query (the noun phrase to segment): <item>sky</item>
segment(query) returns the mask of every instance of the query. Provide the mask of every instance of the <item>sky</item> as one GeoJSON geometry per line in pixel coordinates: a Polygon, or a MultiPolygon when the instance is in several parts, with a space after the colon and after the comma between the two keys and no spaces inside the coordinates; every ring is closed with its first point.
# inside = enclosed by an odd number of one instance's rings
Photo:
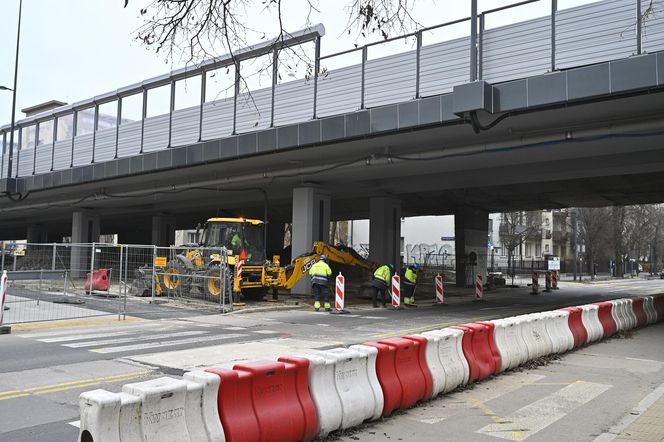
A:
{"type": "MultiPolygon", "coordinates": [[[[147,4],[149,0],[130,0],[128,9],[123,8],[124,0],[24,0],[17,94],[17,119],[24,117],[19,109],[53,99],[72,103],[162,74],[181,66],[167,63],[163,56],[156,54],[135,39],[135,32],[143,22],[138,11],[147,4]]],[[[326,34],[322,41],[322,55],[353,48],[357,44],[379,40],[379,36],[372,35],[365,39],[344,33],[347,23],[347,14],[343,7],[351,0],[313,0],[319,10],[310,16],[311,23],[324,23],[326,34]]],[[[12,87],[15,51],[16,27],[19,0],[1,0],[0,5],[0,42],[0,85],[12,87]]],[[[417,0],[413,14],[415,19],[425,27],[467,16],[470,10],[470,0],[417,0]]],[[[548,14],[550,1],[544,0],[537,3],[494,14],[487,19],[487,28],[548,14]]],[[[302,29],[306,22],[308,9],[304,0],[284,0],[284,27],[290,30],[302,29]]],[[[274,12],[264,11],[262,6],[245,12],[253,29],[261,29],[268,37],[277,33],[277,27],[274,12]]],[[[425,35],[423,44],[467,33],[467,24],[453,26],[444,33],[439,32],[425,35]]],[[[11,110],[11,92],[0,90],[0,126],[9,123],[11,110]]],[[[371,48],[369,58],[404,49],[405,41],[371,48]]],[[[516,2],[516,0],[479,0],[480,11],[516,2]]],[[[359,61],[359,53],[329,61],[330,68],[359,61]]],[[[586,0],[559,0],[559,9],[590,2],[586,0]]],[[[256,0],[258,6],[264,2],[256,0]]]]}

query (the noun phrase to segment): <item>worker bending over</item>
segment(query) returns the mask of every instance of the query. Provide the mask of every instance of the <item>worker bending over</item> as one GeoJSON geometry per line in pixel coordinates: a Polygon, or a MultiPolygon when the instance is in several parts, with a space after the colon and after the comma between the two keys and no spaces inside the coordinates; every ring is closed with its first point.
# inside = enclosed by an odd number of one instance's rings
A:
{"type": "Polygon", "coordinates": [[[378,308],[377,298],[379,291],[381,295],[381,301],[382,307],[386,307],[386,300],[390,297],[388,290],[394,269],[393,264],[387,264],[378,268],[374,273],[371,285],[373,289],[372,296],[373,308],[378,308]]]}
{"type": "Polygon", "coordinates": [[[419,268],[419,264],[415,263],[406,267],[404,274],[403,285],[403,301],[405,305],[410,306],[414,306],[415,302],[414,294],[417,283],[418,274],[419,268]]]}

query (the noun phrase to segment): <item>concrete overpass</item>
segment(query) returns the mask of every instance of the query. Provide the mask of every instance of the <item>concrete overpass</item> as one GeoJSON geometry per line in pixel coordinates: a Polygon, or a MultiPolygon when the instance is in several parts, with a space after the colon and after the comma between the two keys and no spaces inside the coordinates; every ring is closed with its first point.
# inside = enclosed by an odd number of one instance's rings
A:
{"type": "MultiPolygon", "coordinates": [[[[77,242],[93,241],[100,233],[119,233],[121,242],[169,242],[163,231],[165,223],[186,229],[216,213],[263,217],[265,209],[275,232],[286,222],[293,222],[293,254],[309,250],[312,239],[326,239],[328,219],[371,219],[371,258],[384,262],[397,260],[401,216],[456,214],[457,265],[472,251],[486,257],[487,218],[490,211],[661,202],[664,183],[664,52],[664,20],[652,20],[645,39],[635,0],[610,0],[554,12],[550,16],[487,30],[483,18],[496,11],[471,11],[469,36],[425,46],[421,44],[426,31],[416,33],[416,50],[367,61],[371,46],[356,49],[365,62],[327,73],[324,77],[280,84],[252,93],[257,107],[252,111],[239,95],[212,103],[205,100],[205,72],[232,62],[223,56],[199,67],[179,71],[19,122],[21,128],[93,109],[97,122],[101,103],[118,102],[117,126],[61,140],[55,133],[50,145],[20,146],[10,174],[4,169],[0,190],[8,192],[0,201],[0,237],[49,241],[68,234],[77,242]],[[177,82],[197,74],[202,79],[201,105],[176,111],[173,97],[177,82]],[[171,87],[170,113],[146,118],[147,90],[164,86],[171,87]],[[137,92],[143,95],[143,120],[122,123],[122,99],[137,92]],[[622,31],[636,23],[634,34],[622,31]]],[[[299,32],[286,44],[320,44],[324,31],[320,28],[299,32]]],[[[273,51],[272,44],[245,50],[246,58],[273,51]]]]}

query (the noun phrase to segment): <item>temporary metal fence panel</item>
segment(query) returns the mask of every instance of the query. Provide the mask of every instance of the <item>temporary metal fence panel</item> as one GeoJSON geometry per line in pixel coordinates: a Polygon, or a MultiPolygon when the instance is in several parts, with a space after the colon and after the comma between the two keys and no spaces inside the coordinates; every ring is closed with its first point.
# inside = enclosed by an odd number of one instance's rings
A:
{"type": "Polygon", "coordinates": [[[18,172],[19,176],[27,176],[32,175],[34,162],[34,148],[21,148],[19,152],[18,161],[18,172]]]}
{"type": "Polygon", "coordinates": [[[572,8],[561,10],[556,13],[556,68],[563,69],[607,61],[631,56],[637,52],[636,35],[636,2],[632,0],[606,0],[572,8]]]}
{"type": "Polygon", "coordinates": [[[481,43],[482,49],[482,57],[480,61],[482,68],[482,78],[490,82],[498,82],[542,74],[551,70],[551,20],[548,16],[483,31],[481,43]]]}
{"type": "Polygon", "coordinates": [[[195,106],[174,111],[172,119],[172,125],[171,146],[180,146],[194,143],[198,141],[199,137],[199,128],[200,106],[195,106]]]}

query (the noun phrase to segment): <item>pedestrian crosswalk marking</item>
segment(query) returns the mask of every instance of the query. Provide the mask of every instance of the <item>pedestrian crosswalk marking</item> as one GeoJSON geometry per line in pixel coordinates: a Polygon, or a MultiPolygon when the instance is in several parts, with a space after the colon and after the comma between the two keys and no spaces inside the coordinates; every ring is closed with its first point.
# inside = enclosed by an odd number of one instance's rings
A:
{"type": "Polygon", "coordinates": [[[90,350],[92,352],[104,354],[133,351],[172,346],[191,344],[221,340],[232,339],[249,336],[245,334],[228,334],[224,335],[202,336],[185,339],[164,341],[150,342],[146,343],[121,346],[99,348],[90,350]]]}
{"type": "Polygon", "coordinates": [[[106,337],[117,336],[125,336],[133,333],[136,331],[122,331],[120,332],[102,333],[98,333],[83,335],[78,335],[62,336],[50,338],[37,339],[38,341],[46,343],[51,343],[66,342],[80,340],[100,338],[106,337]]]}
{"type": "Polygon", "coordinates": [[[71,348],[81,348],[105,345],[116,344],[139,341],[148,341],[158,339],[191,336],[202,335],[208,333],[207,331],[195,330],[197,331],[187,331],[163,334],[153,334],[114,339],[100,340],[96,340],[84,342],[80,342],[65,344],[63,346],[71,348]]]}
{"type": "Polygon", "coordinates": [[[612,387],[608,385],[588,382],[577,382],[569,385],[518,410],[505,417],[501,421],[490,424],[477,431],[477,433],[509,440],[522,441],[559,420],[577,408],[589,402],[612,387]]]}

